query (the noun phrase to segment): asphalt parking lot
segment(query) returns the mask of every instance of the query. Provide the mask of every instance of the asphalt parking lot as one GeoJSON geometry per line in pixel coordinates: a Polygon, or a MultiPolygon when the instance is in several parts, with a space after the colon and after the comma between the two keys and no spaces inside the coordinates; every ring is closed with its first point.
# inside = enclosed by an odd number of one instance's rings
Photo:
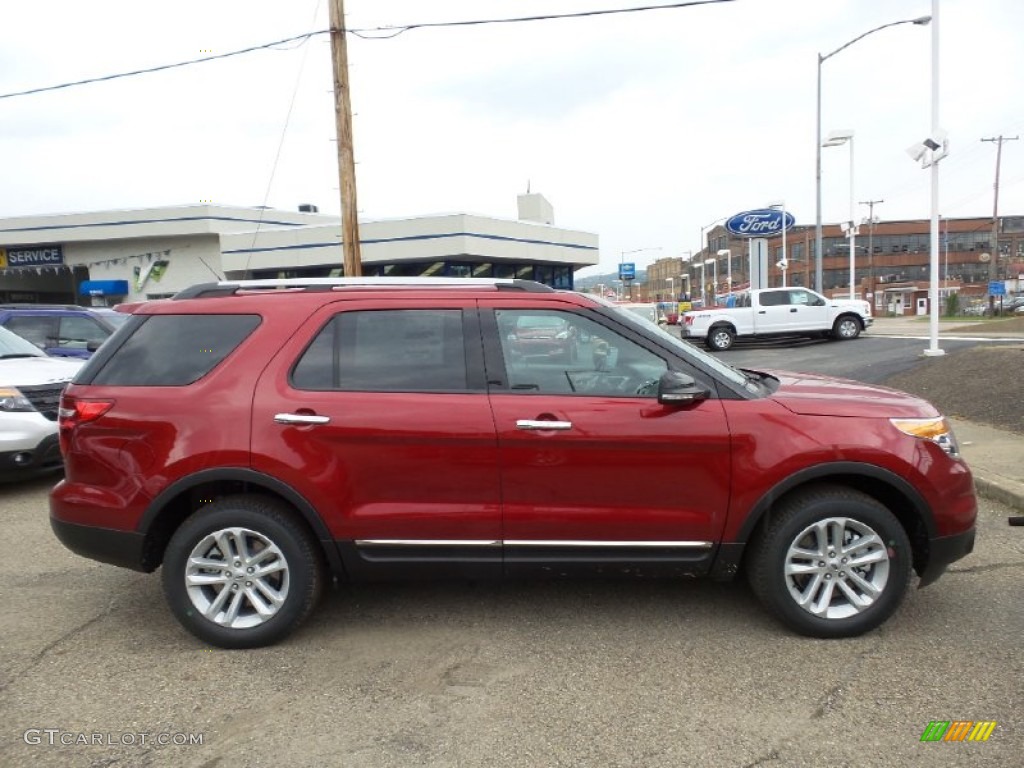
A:
{"type": "Polygon", "coordinates": [[[849,766],[1018,765],[1024,745],[1024,530],[1007,526],[1008,509],[982,500],[977,549],[930,588],[912,592],[900,612],[879,631],[850,641],[810,640],[790,635],[765,615],[744,585],[704,582],[459,584],[382,586],[335,590],[303,629],[282,646],[236,653],[207,648],[180,629],[165,607],[157,576],[132,573],[78,558],[63,548],[48,529],[45,482],[0,487],[6,529],[0,566],[4,615],[0,654],[0,765],[11,766],[386,766],[849,766]],[[996,721],[988,742],[922,742],[922,732],[934,721],[996,721]]]}

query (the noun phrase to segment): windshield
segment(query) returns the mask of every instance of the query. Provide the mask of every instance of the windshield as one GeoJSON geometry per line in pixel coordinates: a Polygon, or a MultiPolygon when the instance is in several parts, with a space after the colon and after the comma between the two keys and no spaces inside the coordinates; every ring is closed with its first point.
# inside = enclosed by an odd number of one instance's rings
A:
{"type": "Polygon", "coordinates": [[[19,357],[31,356],[35,357],[39,356],[46,357],[44,352],[30,342],[3,327],[0,327],[0,358],[19,357]]]}
{"type": "Polygon", "coordinates": [[[565,324],[565,320],[556,316],[550,315],[526,315],[518,317],[516,324],[517,328],[526,329],[559,329],[563,328],[565,324]]]}
{"type": "Polygon", "coordinates": [[[629,325],[641,327],[646,334],[655,334],[680,354],[696,360],[700,364],[714,371],[728,381],[748,391],[756,392],[760,390],[760,386],[751,382],[751,378],[741,371],[727,364],[710,354],[676,337],[660,326],[641,320],[636,314],[598,296],[591,296],[591,298],[610,308],[629,325]]]}
{"type": "Polygon", "coordinates": [[[114,328],[118,328],[126,322],[131,316],[130,314],[122,312],[112,311],[114,312],[103,312],[101,316],[105,322],[114,328]]]}

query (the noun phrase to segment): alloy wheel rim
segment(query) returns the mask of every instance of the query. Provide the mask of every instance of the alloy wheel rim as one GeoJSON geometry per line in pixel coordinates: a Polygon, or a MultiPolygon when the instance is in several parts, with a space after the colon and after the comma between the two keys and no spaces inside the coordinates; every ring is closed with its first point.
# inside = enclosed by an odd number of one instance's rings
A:
{"type": "Polygon", "coordinates": [[[890,554],[886,543],[871,527],[859,521],[843,517],[832,517],[813,523],[802,530],[793,540],[786,553],[784,572],[788,592],[798,607],[817,617],[827,619],[845,619],[863,612],[875,604],[884,592],[890,574],[890,554]]]}
{"type": "Polygon", "coordinates": [[[184,574],[187,595],[194,608],[212,623],[231,629],[249,629],[260,625],[274,617],[285,604],[290,584],[290,570],[284,554],[272,540],[259,532],[240,527],[229,527],[210,533],[197,543],[189,555],[184,574]]]}

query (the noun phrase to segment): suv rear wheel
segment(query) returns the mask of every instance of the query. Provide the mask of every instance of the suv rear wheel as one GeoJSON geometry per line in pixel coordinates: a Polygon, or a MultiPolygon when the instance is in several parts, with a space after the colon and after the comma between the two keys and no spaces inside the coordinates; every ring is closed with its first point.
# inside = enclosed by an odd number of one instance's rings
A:
{"type": "Polygon", "coordinates": [[[732,328],[724,325],[712,327],[707,338],[707,344],[710,349],[716,351],[726,351],[732,347],[735,339],[735,334],[732,328]]]}
{"type": "Polygon", "coordinates": [[[170,608],[183,626],[200,639],[223,648],[251,648],[275,643],[294,631],[313,609],[323,589],[324,569],[316,541],[283,503],[257,495],[239,495],[220,499],[199,509],[180,526],[167,546],[163,564],[163,586],[170,608]]]}
{"type": "Polygon", "coordinates": [[[804,635],[826,638],[856,636],[877,627],[897,609],[905,594],[910,579],[912,555],[909,539],[901,524],[889,510],[869,496],[849,489],[825,486],[800,493],[784,502],[753,548],[748,573],[750,584],[762,603],[792,629],[804,635]]]}

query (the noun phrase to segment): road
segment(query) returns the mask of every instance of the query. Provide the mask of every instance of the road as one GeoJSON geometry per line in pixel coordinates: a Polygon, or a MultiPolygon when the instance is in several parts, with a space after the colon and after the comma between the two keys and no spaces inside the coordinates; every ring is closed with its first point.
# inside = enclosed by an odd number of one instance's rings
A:
{"type": "MultiPolygon", "coordinates": [[[[842,342],[828,340],[792,339],[738,342],[731,350],[715,354],[725,362],[738,367],[775,369],[818,373],[877,384],[896,374],[910,369],[920,362],[921,353],[928,346],[928,342],[919,338],[884,336],[871,336],[870,332],[854,340],[842,342]]],[[[942,339],[942,349],[948,352],[982,343],[1000,343],[991,339],[980,340],[942,339]]]]}
{"type": "Polygon", "coordinates": [[[3,631],[0,641],[0,766],[108,768],[262,766],[402,767],[679,766],[1017,766],[1024,751],[1024,632],[1024,530],[1006,525],[1008,509],[983,501],[977,550],[934,585],[910,594],[901,611],[880,630],[849,641],[810,640],[789,634],[760,609],[745,585],[704,582],[459,584],[362,587],[335,591],[303,629],[281,646],[241,653],[210,649],[183,632],[164,606],[158,575],[135,574],[75,557],[57,542],[46,520],[47,481],[0,488],[6,529],[0,566],[3,631]],[[985,743],[921,743],[922,732],[934,720],[997,721],[985,743]]]}

